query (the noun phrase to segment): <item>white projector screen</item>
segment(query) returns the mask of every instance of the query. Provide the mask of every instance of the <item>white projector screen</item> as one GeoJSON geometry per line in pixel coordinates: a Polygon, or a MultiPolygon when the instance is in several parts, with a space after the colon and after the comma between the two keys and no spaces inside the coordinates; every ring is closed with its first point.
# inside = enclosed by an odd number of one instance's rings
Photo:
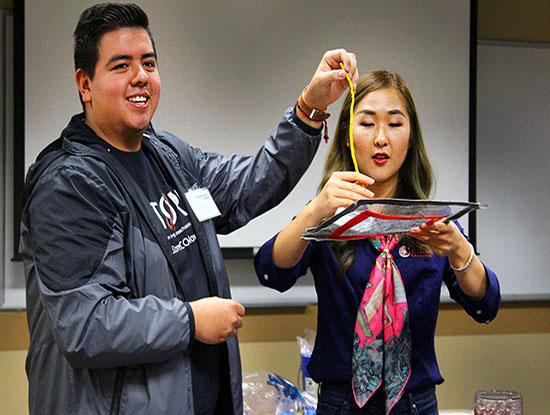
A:
{"type": "Polygon", "coordinates": [[[547,274],[550,264],[548,249],[550,245],[550,227],[548,223],[548,207],[550,203],[548,180],[550,176],[550,133],[546,124],[550,113],[550,44],[526,45],[484,42],[478,45],[478,84],[477,107],[478,111],[477,136],[478,193],[489,205],[490,209],[478,215],[478,245],[482,259],[493,268],[499,277],[504,300],[550,300],[550,279],[547,274]]]}
{"type": "MultiPolygon", "coordinates": [[[[152,122],[156,128],[168,130],[200,149],[226,154],[254,152],[275,128],[285,108],[292,106],[300,92],[310,79],[325,50],[342,47],[356,53],[361,74],[377,68],[399,72],[407,81],[415,98],[425,140],[437,177],[436,198],[463,200],[468,199],[469,84],[470,0],[426,0],[414,3],[407,0],[331,1],[236,0],[229,2],[205,0],[143,0],[138,2],[149,15],[158,53],[163,90],[159,108],[152,122]]],[[[80,0],[25,0],[25,171],[44,146],[57,137],[72,115],[81,110],[75,85],[72,52],[72,33],[80,13],[95,2],[80,0]]],[[[257,247],[288,223],[315,194],[328,146],[323,142],[311,168],[293,192],[281,205],[258,218],[242,229],[220,239],[222,247],[257,247]]],[[[337,115],[329,119],[329,132],[333,134],[337,115]]],[[[329,109],[334,115],[339,112],[340,100],[329,109]]]]}

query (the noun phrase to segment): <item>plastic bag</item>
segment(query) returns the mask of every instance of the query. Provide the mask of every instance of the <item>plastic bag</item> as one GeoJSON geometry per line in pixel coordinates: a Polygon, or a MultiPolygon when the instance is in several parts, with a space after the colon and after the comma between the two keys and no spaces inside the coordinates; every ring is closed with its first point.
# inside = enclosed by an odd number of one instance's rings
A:
{"type": "Polygon", "coordinates": [[[297,336],[297,339],[301,355],[311,357],[314,345],[315,339],[316,334],[314,330],[306,328],[304,331],[304,337],[297,336]]]}
{"type": "Polygon", "coordinates": [[[300,350],[301,360],[298,383],[302,391],[307,393],[316,399],[318,395],[318,385],[313,380],[309,374],[307,367],[309,363],[313,349],[316,335],[315,331],[310,329],[304,329],[304,337],[297,336],[297,340],[300,350]]]}
{"type": "Polygon", "coordinates": [[[283,377],[274,373],[263,371],[256,372],[243,372],[243,397],[244,415],[315,415],[317,402],[316,399],[305,393],[301,393],[295,385],[283,377]]]}

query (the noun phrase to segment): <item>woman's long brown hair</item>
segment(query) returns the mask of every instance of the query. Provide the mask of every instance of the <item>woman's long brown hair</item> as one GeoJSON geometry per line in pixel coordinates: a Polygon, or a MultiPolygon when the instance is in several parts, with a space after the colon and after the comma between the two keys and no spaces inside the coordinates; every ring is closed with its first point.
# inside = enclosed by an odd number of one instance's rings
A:
{"type": "MultiPolygon", "coordinates": [[[[426,199],[430,196],[433,184],[433,172],[425,148],[416,109],[412,95],[404,80],[398,74],[388,71],[378,70],[367,73],[359,78],[355,93],[355,102],[359,103],[365,96],[374,91],[386,88],[390,88],[396,90],[404,100],[410,121],[410,129],[409,146],[406,157],[399,171],[397,187],[393,198],[426,199]]],[[[319,188],[320,192],[334,171],[354,171],[354,165],[348,145],[351,98],[349,91],[342,106],[332,143],[326,160],[322,179],[319,188]]],[[[356,257],[353,242],[334,241],[332,246],[340,264],[338,277],[341,281],[356,257]]],[[[415,239],[403,233],[399,240],[409,248],[425,251],[427,247],[415,239]]]]}

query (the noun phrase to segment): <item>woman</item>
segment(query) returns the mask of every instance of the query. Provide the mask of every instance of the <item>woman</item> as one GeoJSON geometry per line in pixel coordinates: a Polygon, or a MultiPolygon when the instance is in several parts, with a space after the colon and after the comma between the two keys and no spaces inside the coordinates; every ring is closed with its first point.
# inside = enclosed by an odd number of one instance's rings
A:
{"type": "Polygon", "coordinates": [[[457,223],[427,223],[404,234],[372,240],[366,239],[344,242],[302,240],[301,236],[306,228],[314,227],[338,209],[363,198],[395,198],[428,199],[432,186],[432,173],[423,142],[414,101],[408,88],[399,75],[384,71],[375,71],[362,76],[357,83],[353,125],[353,140],[359,172],[355,172],[350,150],[349,131],[351,95],[344,102],[318,194],[280,233],[262,246],[255,259],[255,268],[261,283],[281,291],[287,290],[311,268],[318,297],[318,322],[316,343],[308,368],[313,379],[321,384],[317,414],[420,414],[438,414],[435,385],[443,382],[435,357],[434,338],[442,282],[446,284],[452,297],[478,322],[488,322],[495,317],[501,302],[497,276],[475,256],[473,249],[457,223]],[[369,308],[373,302],[373,279],[380,269],[392,282],[374,310],[369,308]],[[374,311],[385,328],[377,334],[370,331],[375,325],[374,311]],[[401,304],[397,300],[400,283],[407,295],[401,304]]]}

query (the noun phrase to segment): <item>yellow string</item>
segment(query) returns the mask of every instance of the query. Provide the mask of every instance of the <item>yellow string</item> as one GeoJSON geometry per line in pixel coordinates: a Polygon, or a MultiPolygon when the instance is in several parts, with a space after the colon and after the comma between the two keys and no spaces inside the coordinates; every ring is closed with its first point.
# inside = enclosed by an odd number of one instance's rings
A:
{"type": "Polygon", "coordinates": [[[351,97],[350,115],[349,130],[349,136],[351,156],[353,161],[354,167],[356,172],[359,173],[359,171],[355,155],[353,139],[353,119],[354,109],[355,97],[353,85],[351,80],[342,62],[340,62],[340,66],[344,71],[349,85],[351,97]]]}

